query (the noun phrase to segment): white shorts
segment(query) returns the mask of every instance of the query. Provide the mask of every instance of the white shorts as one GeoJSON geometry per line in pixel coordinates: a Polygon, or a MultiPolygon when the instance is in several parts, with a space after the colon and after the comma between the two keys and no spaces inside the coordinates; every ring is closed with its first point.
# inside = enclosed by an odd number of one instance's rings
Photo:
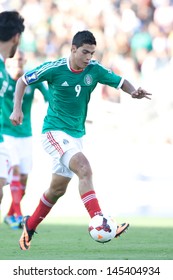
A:
{"type": "Polygon", "coordinates": [[[5,144],[7,149],[10,156],[11,164],[12,166],[17,165],[21,168],[20,169],[21,174],[27,174],[31,171],[32,167],[32,137],[15,137],[7,135],[3,135],[5,144]]]}
{"type": "Polygon", "coordinates": [[[0,178],[4,178],[7,179],[9,175],[10,169],[10,160],[8,152],[4,143],[5,142],[0,142],[0,178]]]}
{"type": "Polygon", "coordinates": [[[82,138],[75,138],[61,131],[51,131],[46,133],[42,134],[42,144],[44,149],[48,154],[52,156],[53,159],[52,172],[62,176],[72,178],[74,174],[69,168],[69,163],[72,156],[79,152],[81,152],[83,147],[82,144],[82,138]]]}

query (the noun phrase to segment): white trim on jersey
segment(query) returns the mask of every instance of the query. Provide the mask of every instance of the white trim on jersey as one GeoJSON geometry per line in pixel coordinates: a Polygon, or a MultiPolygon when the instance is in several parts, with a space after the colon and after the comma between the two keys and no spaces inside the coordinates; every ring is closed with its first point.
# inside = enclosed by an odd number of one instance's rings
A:
{"type": "Polygon", "coordinates": [[[125,79],[122,77],[120,82],[117,88],[117,89],[121,88],[122,85],[125,79]]]}
{"type": "Polygon", "coordinates": [[[63,65],[67,64],[67,62],[66,58],[64,58],[60,59],[60,60],[48,63],[42,67],[37,71],[37,76],[38,76],[40,75],[48,69],[59,67],[63,65]]]}

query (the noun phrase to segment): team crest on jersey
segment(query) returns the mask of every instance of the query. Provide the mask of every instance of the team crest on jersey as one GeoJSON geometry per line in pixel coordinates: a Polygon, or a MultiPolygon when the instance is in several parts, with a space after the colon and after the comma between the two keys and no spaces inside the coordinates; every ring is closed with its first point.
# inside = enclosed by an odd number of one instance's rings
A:
{"type": "Polygon", "coordinates": [[[88,86],[92,84],[93,79],[91,75],[87,74],[88,75],[85,75],[84,79],[84,83],[88,86]]]}
{"type": "Polygon", "coordinates": [[[25,78],[28,84],[29,84],[39,79],[38,78],[38,77],[36,72],[32,73],[25,75],[25,78]]]}

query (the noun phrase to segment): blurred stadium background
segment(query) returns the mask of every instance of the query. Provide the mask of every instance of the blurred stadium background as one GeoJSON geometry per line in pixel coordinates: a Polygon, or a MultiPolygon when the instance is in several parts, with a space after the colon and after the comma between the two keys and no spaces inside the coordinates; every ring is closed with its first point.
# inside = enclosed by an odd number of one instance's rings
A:
{"type": "MultiPolygon", "coordinates": [[[[93,169],[95,188],[101,205],[104,211],[114,216],[128,215],[137,216],[173,216],[172,190],[173,182],[173,89],[172,84],[173,62],[173,0],[89,0],[41,0],[0,0],[0,11],[10,9],[17,9],[24,16],[26,28],[21,41],[21,47],[26,53],[27,60],[26,69],[32,68],[45,61],[54,60],[62,56],[69,56],[71,40],[76,31],[87,29],[93,32],[97,40],[97,51],[95,58],[102,62],[105,66],[111,68],[116,72],[130,80],[136,87],[141,86],[153,94],[152,100],[134,100],[124,93],[99,84],[92,96],[87,119],[87,133],[85,141],[85,153],[89,158],[93,169]]],[[[31,214],[44,190],[48,187],[51,176],[51,164],[49,156],[45,154],[40,144],[40,135],[42,123],[47,107],[37,93],[32,111],[33,133],[33,170],[29,178],[27,192],[22,204],[24,214],[31,214]]],[[[52,210],[50,216],[83,216],[87,215],[78,194],[77,179],[75,176],[69,186],[67,193],[52,210]]],[[[4,190],[4,197],[2,211],[5,215],[9,205],[10,195],[8,185],[4,190]]]]}

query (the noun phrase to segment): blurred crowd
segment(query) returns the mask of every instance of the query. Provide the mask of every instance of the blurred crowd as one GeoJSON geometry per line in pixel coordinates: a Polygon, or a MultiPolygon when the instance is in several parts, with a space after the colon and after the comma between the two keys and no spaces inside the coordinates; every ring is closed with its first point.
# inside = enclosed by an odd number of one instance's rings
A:
{"type": "MultiPolygon", "coordinates": [[[[142,81],[145,88],[153,93],[153,98],[151,111],[150,118],[158,118],[160,113],[170,111],[172,117],[173,101],[171,87],[171,73],[173,69],[173,0],[67,0],[0,0],[0,10],[11,9],[17,9],[24,16],[26,28],[21,41],[21,48],[26,52],[28,69],[48,60],[53,60],[63,56],[67,56],[70,52],[70,46],[72,37],[77,31],[87,29],[93,32],[97,40],[97,52],[94,57],[106,66],[111,68],[117,73],[128,78],[133,83],[139,86],[142,81]]],[[[102,87],[102,96],[105,100],[109,100],[118,103],[122,101],[118,91],[115,95],[115,90],[107,87],[102,87]]]]}
{"type": "Polygon", "coordinates": [[[79,30],[88,29],[94,32],[98,43],[98,47],[97,58],[107,66],[111,66],[121,73],[131,73],[134,71],[137,76],[140,70],[144,75],[148,69],[150,63],[150,67],[161,67],[170,61],[173,55],[173,0],[84,0],[80,1],[76,0],[1,0],[0,3],[0,10],[9,9],[16,9],[21,12],[25,19],[26,29],[22,41],[22,48],[33,56],[31,64],[35,64],[46,59],[55,59],[69,53],[69,45],[74,34],[79,30]]]}

